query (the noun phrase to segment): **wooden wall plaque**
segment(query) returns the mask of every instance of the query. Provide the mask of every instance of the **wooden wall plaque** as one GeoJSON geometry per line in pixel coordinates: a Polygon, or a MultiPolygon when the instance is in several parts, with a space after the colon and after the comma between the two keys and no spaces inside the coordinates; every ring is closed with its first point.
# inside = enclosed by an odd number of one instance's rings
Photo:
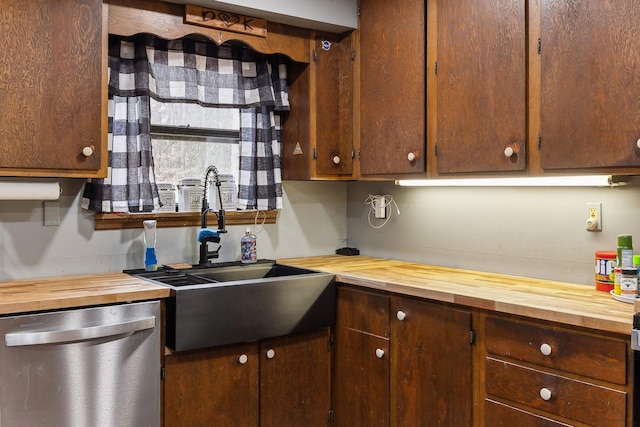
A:
{"type": "Polygon", "coordinates": [[[267,37],[267,21],[262,19],[237,14],[229,12],[215,10],[192,5],[185,5],[185,11],[184,22],[190,24],[227,31],[253,35],[263,37],[267,37]]]}

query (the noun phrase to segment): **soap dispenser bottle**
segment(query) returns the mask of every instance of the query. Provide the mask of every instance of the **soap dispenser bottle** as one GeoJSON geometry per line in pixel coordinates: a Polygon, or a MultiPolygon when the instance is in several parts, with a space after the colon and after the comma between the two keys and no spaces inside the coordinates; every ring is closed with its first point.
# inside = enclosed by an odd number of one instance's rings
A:
{"type": "Polygon", "coordinates": [[[156,245],[156,232],[157,220],[143,220],[144,233],[145,255],[144,262],[146,271],[157,271],[156,245]]]}
{"type": "Polygon", "coordinates": [[[241,259],[242,263],[254,263],[257,261],[256,236],[252,233],[250,228],[246,228],[245,235],[241,239],[241,259]]]}

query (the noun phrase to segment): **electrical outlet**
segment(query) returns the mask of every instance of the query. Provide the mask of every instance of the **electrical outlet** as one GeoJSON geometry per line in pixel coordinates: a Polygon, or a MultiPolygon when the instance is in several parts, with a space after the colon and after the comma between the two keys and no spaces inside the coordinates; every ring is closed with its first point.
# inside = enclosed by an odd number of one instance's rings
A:
{"type": "Polygon", "coordinates": [[[386,200],[385,196],[375,196],[374,201],[374,206],[375,218],[381,219],[385,219],[386,217],[386,200]]]}
{"type": "Polygon", "coordinates": [[[602,231],[601,203],[586,203],[587,211],[588,216],[586,222],[586,229],[589,231],[602,231]]]}

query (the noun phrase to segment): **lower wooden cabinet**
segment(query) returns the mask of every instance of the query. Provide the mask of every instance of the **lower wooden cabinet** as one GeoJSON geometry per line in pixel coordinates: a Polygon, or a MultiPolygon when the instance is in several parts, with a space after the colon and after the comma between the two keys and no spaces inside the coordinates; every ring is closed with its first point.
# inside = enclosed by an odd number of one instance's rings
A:
{"type": "Polygon", "coordinates": [[[385,295],[360,291],[350,288],[338,287],[335,338],[335,355],[333,389],[334,425],[341,427],[368,426],[387,427],[390,422],[390,348],[389,335],[389,297],[385,295]]]}
{"type": "Polygon", "coordinates": [[[473,387],[473,374],[470,311],[416,299],[388,294],[365,292],[341,286],[338,291],[338,306],[336,324],[336,344],[334,390],[335,426],[441,426],[452,427],[472,425],[473,387]]]}
{"type": "Polygon", "coordinates": [[[328,328],[320,331],[266,340],[259,343],[251,343],[169,354],[165,355],[164,396],[164,427],[208,426],[260,427],[292,425],[310,427],[328,425],[330,404],[330,377],[331,361],[329,341],[330,333],[328,328]]]}
{"type": "Polygon", "coordinates": [[[411,427],[416,426],[431,426],[456,427],[471,426],[473,422],[473,408],[472,318],[471,311],[411,298],[393,296],[391,300],[392,313],[391,322],[391,409],[392,425],[411,427]]]}
{"type": "Polygon", "coordinates": [[[630,425],[631,401],[630,369],[628,364],[631,359],[628,337],[611,337],[583,330],[570,329],[560,325],[488,315],[484,323],[484,350],[482,364],[484,388],[484,425],[490,427],[503,425],[534,426],[562,426],[569,425],[607,427],[622,427],[630,425]]]}

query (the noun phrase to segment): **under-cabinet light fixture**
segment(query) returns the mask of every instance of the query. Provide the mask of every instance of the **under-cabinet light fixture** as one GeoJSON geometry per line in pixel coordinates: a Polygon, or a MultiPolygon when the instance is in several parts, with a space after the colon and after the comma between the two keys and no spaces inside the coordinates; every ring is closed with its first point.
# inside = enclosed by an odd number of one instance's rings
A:
{"type": "Polygon", "coordinates": [[[400,186],[422,186],[443,187],[447,186],[466,187],[479,187],[520,186],[543,187],[561,186],[572,187],[580,186],[587,187],[612,187],[626,184],[628,180],[628,176],[594,175],[585,175],[583,176],[558,176],[534,177],[482,178],[456,179],[441,178],[437,179],[401,180],[396,180],[395,183],[400,186]]]}

